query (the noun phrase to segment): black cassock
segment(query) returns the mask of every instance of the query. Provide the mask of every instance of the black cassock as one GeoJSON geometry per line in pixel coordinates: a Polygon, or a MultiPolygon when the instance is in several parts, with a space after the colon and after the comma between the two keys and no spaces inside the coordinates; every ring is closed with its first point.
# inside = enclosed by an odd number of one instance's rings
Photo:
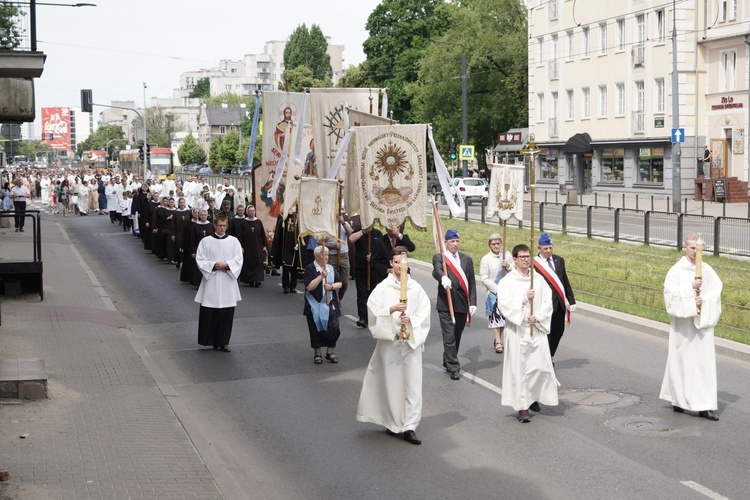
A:
{"type": "MultiPolygon", "coordinates": [[[[207,236],[210,236],[214,234],[214,228],[213,224],[207,222],[204,224],[197,222],[192,225],[190,237],[191,244],[191,248],[190,250],[191,254],[196,254],[198,246],[201,240],[207,236]]],[[[194,286],[200,286],[202,275],[194,259],[192,259],[192,273],[190,281],[194,286]]]]}
{"type": "Polygon", "coordinates": [[[244,283],[252,283],[264,281],[264,262],[265,258],[264,251],[267,246],[267,240],[265,231],[262,222],[257,218],[253,220],[244,219],[241,224],[237,226],[238,238],[244,251],[243,258],[243,264],[240,276],[240,281],[244,283]]]}

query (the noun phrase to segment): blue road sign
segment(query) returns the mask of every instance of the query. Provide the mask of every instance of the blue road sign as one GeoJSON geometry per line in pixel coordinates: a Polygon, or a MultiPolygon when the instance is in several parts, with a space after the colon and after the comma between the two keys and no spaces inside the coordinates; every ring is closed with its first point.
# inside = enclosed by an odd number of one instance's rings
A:
{"type": "Polygon", "coordinates": [[[674,143],[680,143],[684,142],[685,135],[685,131],[684,128],[672,128],[671,131],[671,142],[674,143]]]}

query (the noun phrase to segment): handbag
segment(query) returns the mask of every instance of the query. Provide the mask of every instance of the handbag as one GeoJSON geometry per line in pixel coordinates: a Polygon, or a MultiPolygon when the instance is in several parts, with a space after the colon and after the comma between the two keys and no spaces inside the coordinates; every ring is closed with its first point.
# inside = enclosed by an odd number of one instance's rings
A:
{"type": "Polygon", "coordinates": [[[77,204],[78,202],[78,195],[73,195],[72,198],[72,204],[77,204]]]}

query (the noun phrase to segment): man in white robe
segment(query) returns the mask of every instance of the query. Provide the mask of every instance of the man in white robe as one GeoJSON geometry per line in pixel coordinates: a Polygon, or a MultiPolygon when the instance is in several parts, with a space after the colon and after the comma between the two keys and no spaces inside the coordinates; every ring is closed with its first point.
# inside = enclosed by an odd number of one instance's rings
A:
{"type": "Polygon", "coordinates": [[[377,343],[366,372],[361,393],[356,417],[358,421],[374,423],[386,427],[387,434],[396,435],[402,433],[405,441],[417,445],[422,443],[414,432],[421,419],[422,407],[422,355],[424,344],[430,328],[430,300],[421,286],[409,276],[405,275],[407,298],[406,305],[400,302],[401,285],[400,280],[402,263],[406,266],[406,248],[397,247],[392,250],[391,264],[392,272],[372,292],[367,302],[369,328],[377,343]],[[409,337],[407,341],[396,339],[402,325],[406,326],[409,337]]]}
{"type": "Polygon", "coordinates": [[[506,321],[505,331],[506,339],[504,354],[502,389],[502,404],[509,406],[519,412],[518,418],[521,423],[528,423],[531,417],[529,410],[540,411],[539,403],[551,406],[558,405],[558,382],[555,376],[547,338],[553,310],[551,290],[541,275],[531,270],[531,256],[529,247],[523,244],[514,246],[512,253],[515,268],[500,281],[498,287],[498,305],[506,321]],[[531,288],[531,272],[534,272],[534,288],[531,288]],[[530,309],[533,302],[533,315],[530,309]]]}
{"type": "Polygon", "coordinates": [[[111,177],[105,188],[105,194],[107,201],[107,205],[106,209],[109,214],[111,223],[115,223],[117,220],[117,213],[119,209],[119,200],[120,198],[119,193],[122,185],[118,184],[115,177],[111,177]]]}
{"type": "Polygon", "coordinates": [[[243,259],[242,248],[236,237],[226,234],[228,222],[224,216],[218,216],[214,222],[215,234],[202,239],[198,246],[195,258],[197,266],[203,276],[195,300],[201,304],[199,318],[199,345],[209,345],[224,352],[230,352],[228,345],[232,330],[234,311],[237,302],[242,299],[237,281],[242,267],[243,259]]]}
{"type": "Polygon", "coordinates": [[[702,242],[697,234],[688,234],[683,245],[685,255],[669,270],[664,283],[664,298],[667,312],[672,316],[669,335],[669,347],[666,367],[659,398],[671,402],[674,411],[681,413],[687,410],[698,412],[698,416],[714,421],[720,419],[715,412],[718,408],[716,360],[714,342],[714,326],[718,323],[721,313],[721,303],[722,281],[709,264],[702,263],[702,278],[696,278],[696,260],[698,249],[702,242]]]}

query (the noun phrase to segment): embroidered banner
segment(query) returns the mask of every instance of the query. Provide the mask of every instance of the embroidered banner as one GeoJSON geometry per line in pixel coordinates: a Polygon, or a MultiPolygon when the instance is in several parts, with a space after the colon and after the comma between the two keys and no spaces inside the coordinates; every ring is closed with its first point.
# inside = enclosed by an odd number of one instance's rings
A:
{"type": "Polygon", "coordinates": [[[409,220],[416,229],[426,229],[426,124],[359,127],[356,133],[357,139],[356,143],[359,196],[360,200],[359,209],[363,228],[369,228],[377,221],[385,227],[396,227],[409,220]]]}
{"type": "Polygon", "coordinates": [[[512,215],[519,221],[523,220],[524,173],[524,165],[492,164],[490,185],[488,194],[487,217],[491,218],[497,213],[501,220],[508,220],[512,215]]]}
{"type": "Polygon", "coordinates": [[[290,159],[287,166],[285,179],[286,189],[283,204],[283,215],[285,219],[294,205],[298,201],[300,182],[301,177],[310,177],[317,178],[317,170],[312,129],[311,125],[305,124],[303,128],[302,153],[301,158],[304,160],[299,164],[290,159]]]}
{"type": "Polygon", "coordinates": [[[298,199],[299,211],[299,227],[300,237],[311,235],[317,237],[326,236],[337,239],[338,229],[339,185],[338,180],[324,179],[318,179],[311,177],[303,177],[300,182],[298,199]]]}

